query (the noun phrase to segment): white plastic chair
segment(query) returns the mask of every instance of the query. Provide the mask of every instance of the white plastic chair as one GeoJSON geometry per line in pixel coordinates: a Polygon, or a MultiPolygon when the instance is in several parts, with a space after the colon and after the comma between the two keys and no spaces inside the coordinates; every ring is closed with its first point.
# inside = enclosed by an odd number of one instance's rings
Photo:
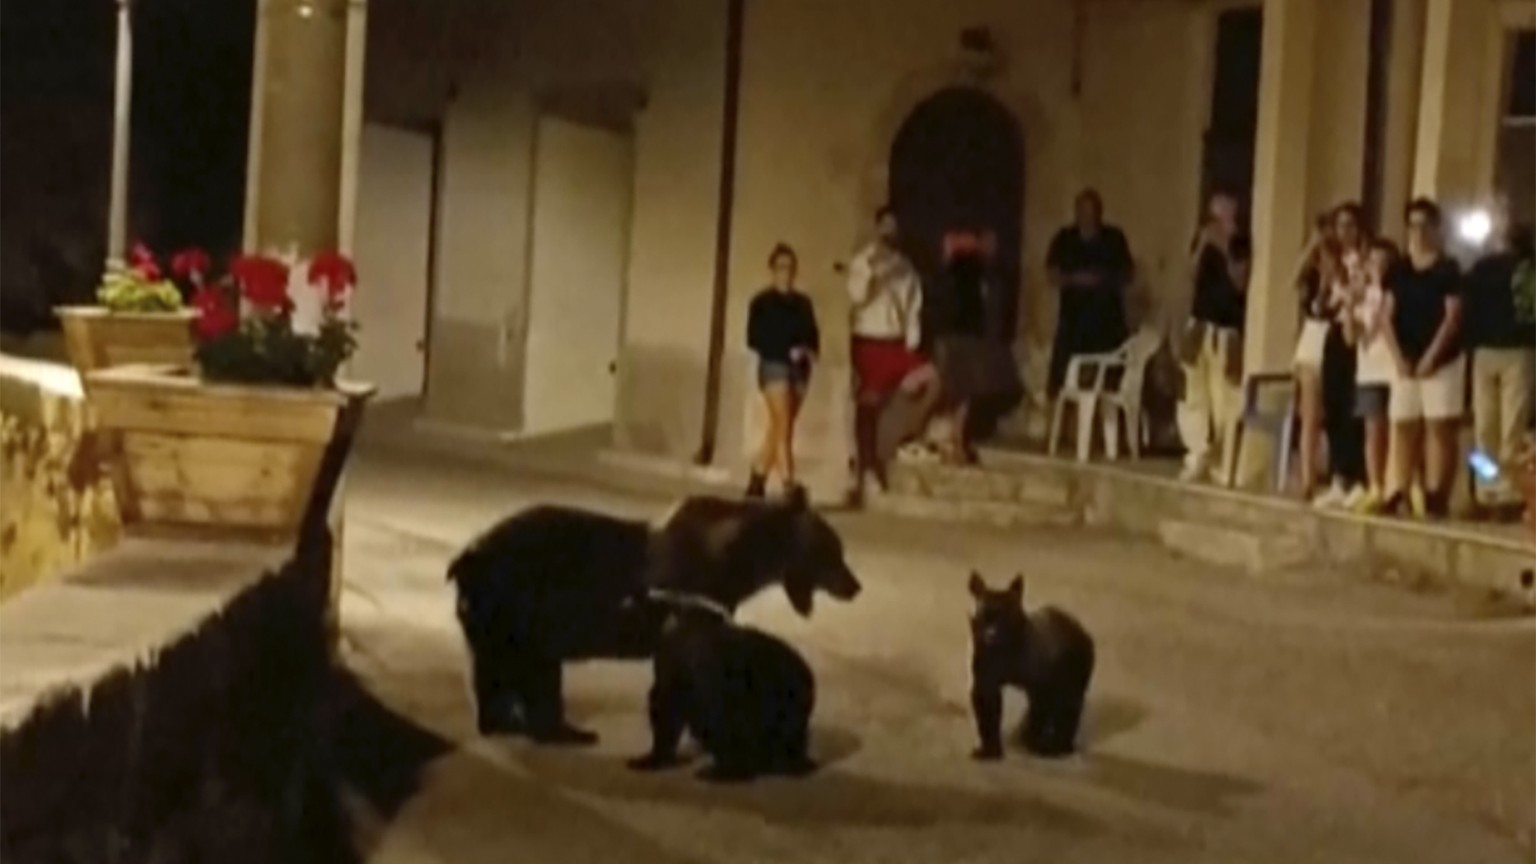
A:
{"type": "Polygon", "coordinates": [[[1131,433],[1128,437],[1133,458],[1139,458],[1142,445],[1150,439],[1150,427],[1141,409],[1146,367],[1161,345],[1162,337],[1156,330],[1144,329],[1131,336],[1119,349],[1111,352],[1073,355],[1069,362],[1065,380],[1053,410],[1048,447],[1050,455],[1056,455],[1066,406],[1070,403],[1077,409],[1077,460],[1083,462],[1089,461],[1095,417],[1101,403],[1105,406],[1103,424],[1106,454],[1111,459],[1118,458],[1119,429],[1123,419],[1131,433]],[[1110,382],[1112,371],[1119,371],[1118,381],[1110,382]]]}

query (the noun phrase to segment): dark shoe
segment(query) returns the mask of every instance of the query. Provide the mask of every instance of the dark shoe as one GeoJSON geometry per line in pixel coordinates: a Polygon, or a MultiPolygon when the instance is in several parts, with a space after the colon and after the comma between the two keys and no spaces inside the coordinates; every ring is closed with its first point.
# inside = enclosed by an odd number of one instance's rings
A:
{"type": "Polygon", "coordinates": [[[1403,517],[1408,509],[1408,496],[1402,492],[1396,492],[1387,498],[1381,505],[1378,511],[1379,516],[1403,517]]]}
{"type": "Polygon", "coordinates": [[[750,476],[745,495],[747,499],[761,499],[765,497],[766,489],[766,477],[760,473],[753,472],[750,476]]]}
{"type": "Polygon", "coordinates": [[[1003,750],[1000,744],[981,745],[972,751],[971,758],[977,761],[1000,761],[1003,757],[1003,750]]]}
{"type": "Polygon", "coordinates": [[[1444,520],[1450,517],[1450,497],[1448,493],[1442,492],[1425,492],[1425,512],[1427,517],[1436,520],[1444,520]]]}

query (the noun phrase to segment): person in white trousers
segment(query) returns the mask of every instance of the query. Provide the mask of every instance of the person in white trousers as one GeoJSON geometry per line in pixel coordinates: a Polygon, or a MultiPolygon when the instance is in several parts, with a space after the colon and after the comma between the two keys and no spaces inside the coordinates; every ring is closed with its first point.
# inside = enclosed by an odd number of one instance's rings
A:
{"type": "Polygon", "coordinates": [[[1185,376],[1185,394],[1178,407],[1177,424],[1187,452],[1181,479],[1191,483],[1210,475],[1218,482],[1224,482],[1232,461],[1230,450],[1241,407],[1242,332],[1246,313],[1246,291],[1252,243],[1239,227],[1237,199],[1229,193],[1216,192],[1210,200],[1207,219],[1193,245],[1194,296],[1190,319],[1179,342],[1179,357],[1185,376]],[[1213,465],[1210,453],[1214,447],[1220,462],[1213,465]]]}
{"type": "MultiPolygon", "coordinates": [[[[1533,263],[1532,233],[1530,226],[1512,226],[1497,249],[1476,263],[1466,279],[1467,339],[1472,351],[1472,408],[1477,447],[1512,471],[1531,420],[1533,390],[1536,386],[1536,267],[1533,263]]],[[[1480,485],[1478,498],[1495,505],[1513,501],[1517,495],[1507,482],[1480,485]]]]}

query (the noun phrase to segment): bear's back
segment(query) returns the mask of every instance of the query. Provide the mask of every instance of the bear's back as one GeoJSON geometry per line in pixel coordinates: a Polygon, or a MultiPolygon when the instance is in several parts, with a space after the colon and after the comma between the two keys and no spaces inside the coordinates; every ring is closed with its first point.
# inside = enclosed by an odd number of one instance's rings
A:
{"type": "Polygon", "coordinates": [[[1073,680],[1091,674],[1095,651],[1093,640],[1078,619],[1069,613],[1054,606],[1045,606],[1029,614],[1029,656],[1034,675],[1073,680]]]}

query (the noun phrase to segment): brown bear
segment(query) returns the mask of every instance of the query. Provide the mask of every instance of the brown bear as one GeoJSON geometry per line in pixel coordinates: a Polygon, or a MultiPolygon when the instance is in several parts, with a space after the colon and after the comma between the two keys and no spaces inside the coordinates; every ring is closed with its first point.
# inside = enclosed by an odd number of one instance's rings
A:
{"type": "Polygon", "coordinates": [[[1001,723],[1004,686],[1023,688],[1028,698],[1028,711],[1022,731],[1022,742],[1030,753],[1049,758],[1069,756],[1074,750],[1085,698],[1096,661],[1093,639],[1073,616],[1053,607],[1045,607],[1031,614],[1024,611],[1024,578],[1018,575],[1004,590],[989,589],[979,574],[972,572],[968,587],[976,605],[971,620],[973,649],[971,701],[981,745],[972,754],[978,761],[1002,758],[1001,723]]]}
{"type": "Polygon", "coordinates": [[[678,765],[677,749],[684,732],[689,733],[714,760],[702,776],[716,781],[745,780],[764,774],[802,775],[815,769],[808,752],[809,723],[815,700],[815,677],[803,657],[784,641],[754,628],[738,626],[729,617],[711,609],[681,605],[669,617],[654,660],[654,679],[648,703],[653,745],[648,753],[629,762],[632,769],[650,771],[678,765]]]}
{"type": "Polygon", "coordinates": [[[544,743],[588,744],[597,737],[565,722],[562,692],[562,663],[587,659],[647,659],[655,653],[663,624],[679,598],[719,608],[728,616],[749,597],[780,583],[797,612],[809,617],[817,590],[847,602],[859,594],[860,584],[845,561],[840,536],[799,494],[783,502],[744,501],[705,496],[688,497],[657,525],[564,506],[540,505],[507,517],[471,544],[452,562],[447,575],[457,589],[457,615],[470,650],[479,731],[483,734],[520,733],[544,743]]]}

